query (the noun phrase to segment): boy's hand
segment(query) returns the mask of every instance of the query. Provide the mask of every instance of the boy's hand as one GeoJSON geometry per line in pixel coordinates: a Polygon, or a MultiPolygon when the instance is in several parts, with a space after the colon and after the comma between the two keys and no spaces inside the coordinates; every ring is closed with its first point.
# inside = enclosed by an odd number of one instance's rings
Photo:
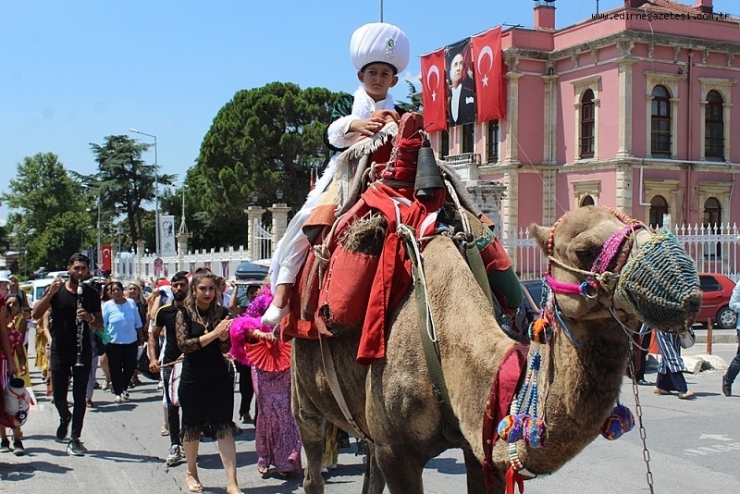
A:
{"type": "Polygon", "coordinates": [[[357,132],[365,136],[372,136],[382,129],[386,122],[384,119],[378,116],[372,116],[366,119],[360,119],[352,121],[348,130],[350,132],[357,132]]]}

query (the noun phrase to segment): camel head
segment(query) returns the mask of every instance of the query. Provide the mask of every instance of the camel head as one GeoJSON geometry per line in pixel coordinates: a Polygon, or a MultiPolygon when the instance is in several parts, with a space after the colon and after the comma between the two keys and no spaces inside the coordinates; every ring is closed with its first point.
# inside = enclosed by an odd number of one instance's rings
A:
{"type": "Polygon", "coordinates": [[[592,322],[617,317],[632,327],[640,321],[664,331],[682,334],[691,327],[701,306],[701,293],[695,264],[669,232],[653,232],[643,224],[607,207],[588,206],[579,208],[559,219],[551,229],[533,224],[529,229],[549,259],[548,278],[555,302],[564,316],[572,319],[592,322]]]}

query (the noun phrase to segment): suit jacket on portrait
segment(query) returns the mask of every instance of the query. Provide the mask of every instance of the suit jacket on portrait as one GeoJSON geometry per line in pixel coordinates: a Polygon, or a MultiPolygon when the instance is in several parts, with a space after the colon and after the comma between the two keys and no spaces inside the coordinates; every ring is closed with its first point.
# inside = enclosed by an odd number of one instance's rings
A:
{"type": "Polygon", "coordinates": [[[459,95],[458,114],[456,120],[453,116],[452,107],[453,109],[453,94],[450,89],[450,94],[448,110],[448,123],[450,127],[470,123],[474,123],[476,119],[476,110],[474,92],[463,85],[459,95]]]}

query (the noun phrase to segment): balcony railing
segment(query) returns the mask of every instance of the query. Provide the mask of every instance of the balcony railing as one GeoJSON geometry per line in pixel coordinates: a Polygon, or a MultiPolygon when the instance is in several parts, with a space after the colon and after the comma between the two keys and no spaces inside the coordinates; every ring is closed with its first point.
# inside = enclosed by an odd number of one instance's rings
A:
{"type": "Polygon", "coordinates": [[[478,153],[461,153],[463,154],[451,155],[445,156],[445,160],[447,164],[452,166],[473,165],[481,165],[481,155],[478,153]]]}

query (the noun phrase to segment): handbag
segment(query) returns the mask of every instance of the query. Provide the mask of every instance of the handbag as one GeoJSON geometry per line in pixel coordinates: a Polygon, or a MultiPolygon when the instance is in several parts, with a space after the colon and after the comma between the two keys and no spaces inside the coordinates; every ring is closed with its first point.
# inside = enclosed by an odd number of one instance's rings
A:
{"type": "Polygon", "coordinates": [[[687,349],[693,347],[696,341],[696,336],[693,330],[689,329],[684,335],[684,336],[680,338],[680,344],[683,349],[687,349]]]}
{"type": "Polygon", "coordinates": [[[107,346],[111,340],[110,333],[105,329],[102,331],[94,331],[94,338],[96,346],[97,354],[100,356],[105,355],[107,346]]]}

